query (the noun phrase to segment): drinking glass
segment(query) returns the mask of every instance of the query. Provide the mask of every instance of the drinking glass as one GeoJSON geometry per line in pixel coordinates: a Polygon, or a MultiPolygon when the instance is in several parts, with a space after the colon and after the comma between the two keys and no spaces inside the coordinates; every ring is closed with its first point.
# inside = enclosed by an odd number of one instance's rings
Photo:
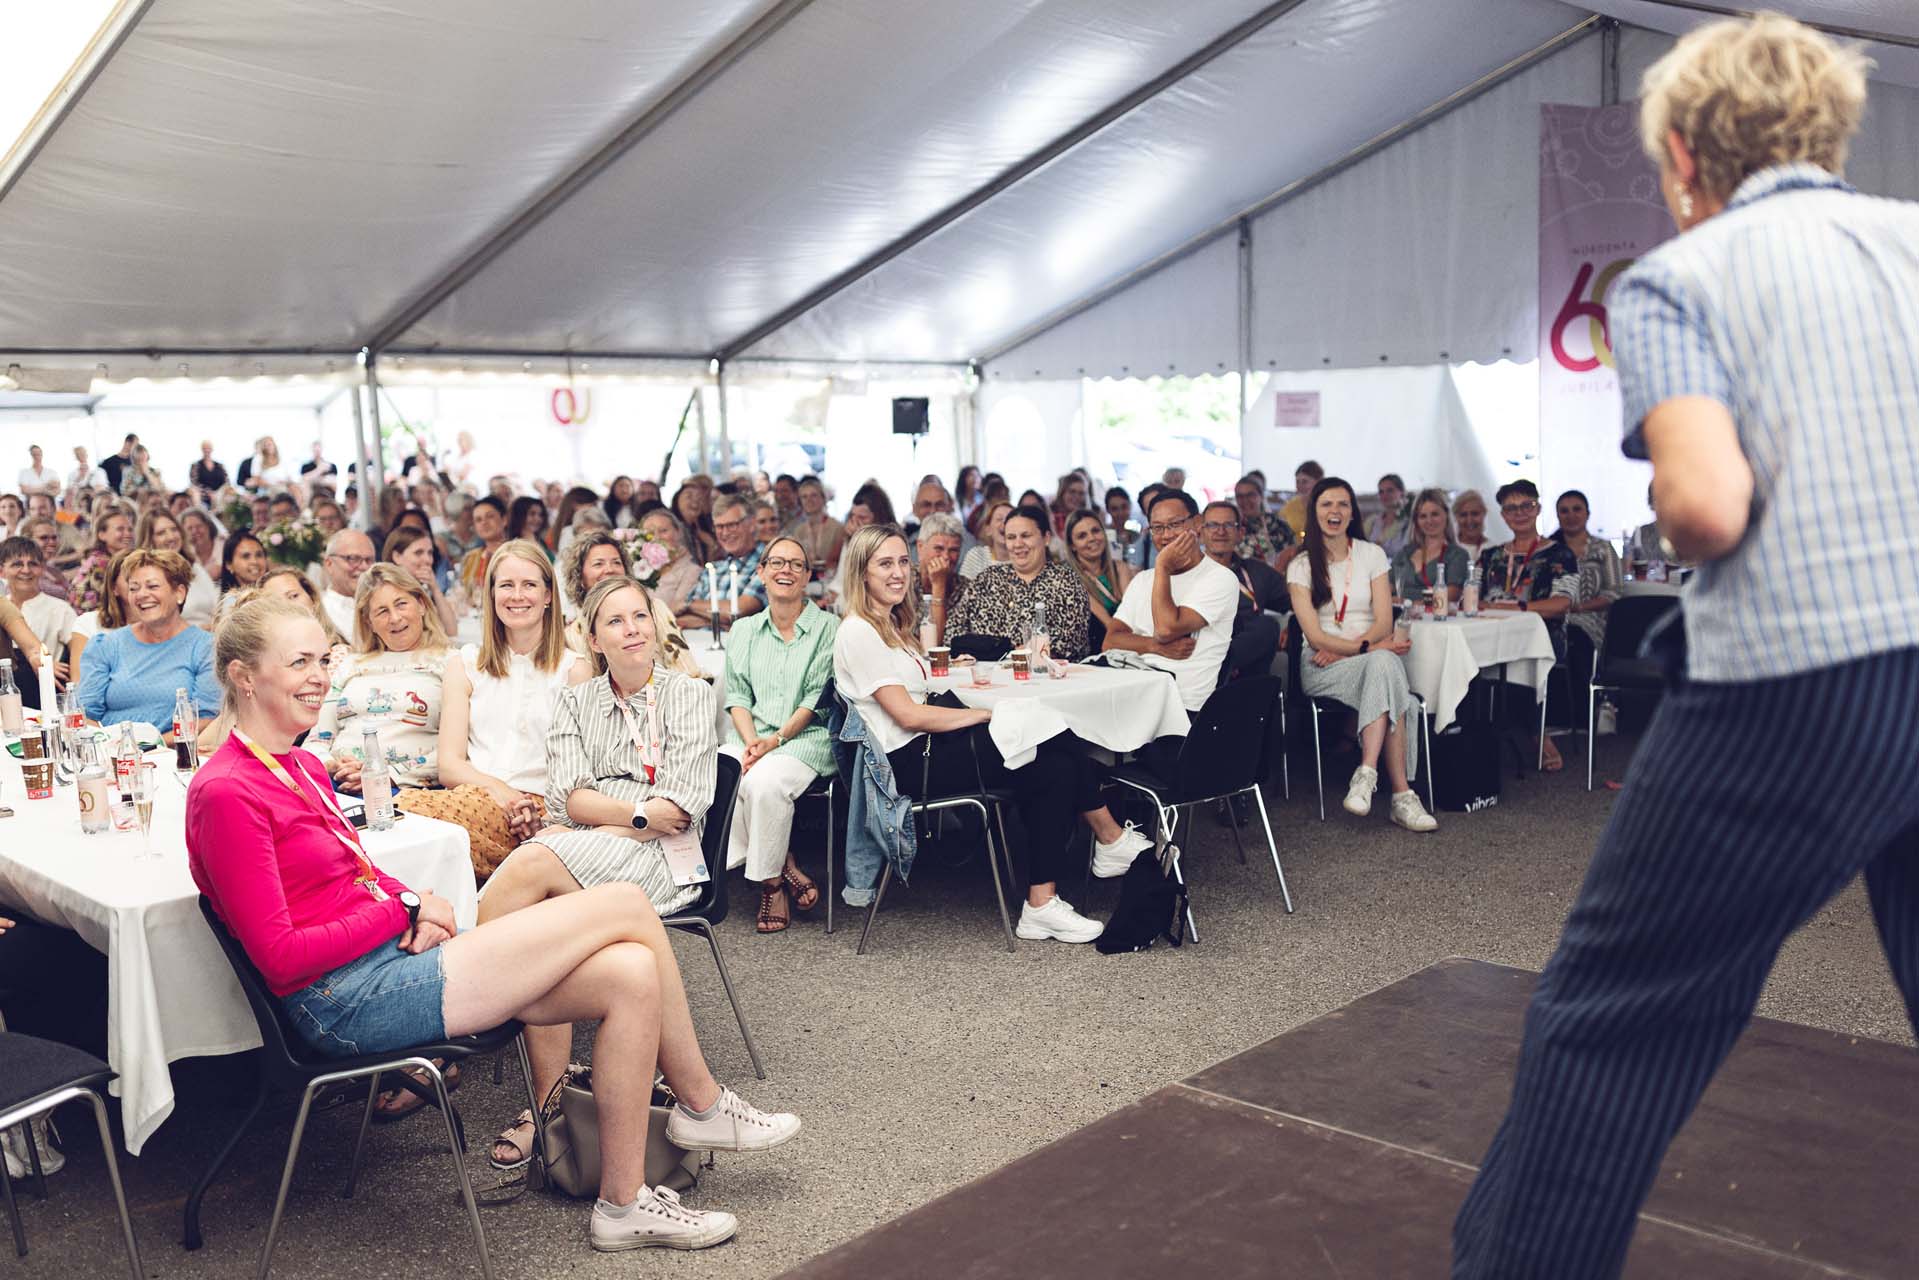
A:
{"type": "Polygon", "coordinates": [[[153,857],[150,832],[153,811],[156,794],[157,767],[153,762],[143,760],[134,767],[130,779],[132,796],[143,839],[143,857],[153,857]]]}

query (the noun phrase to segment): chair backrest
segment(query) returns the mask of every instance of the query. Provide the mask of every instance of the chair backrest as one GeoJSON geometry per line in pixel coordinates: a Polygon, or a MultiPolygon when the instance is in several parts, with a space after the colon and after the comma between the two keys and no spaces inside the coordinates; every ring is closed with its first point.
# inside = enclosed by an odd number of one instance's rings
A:
{"type": "Polygon", "coordinates": [[[1640,658],[1640,650],[1648,634],[1659,621],[1680,607],[1681,601],[1677,596],[1658,594],[1625,595],[1613,602],[1605,614],[1606,622],[1602,648],[1597,661],[1597,669],[1603,673],[1609,665],[1622,661],[1635,662],[1640,658]]]}
{"type": "Polygon", "coordinates": [[[199,897],[200,910],[215,939],[219,944],[245,996],[263,1041],[264,1067],[270,1078],[292,1075],[304,1080],[306,1073],[300,1070],[301,1064],[317,1059],[317,1055],[306,1056],[297,1050],[303,1046],[286,1021],[284,1007],[274,995],[244,949],[219,918],[205,894],[199,897]]]}
{"type": "Polygon", "coordinates": [[[729,755],[716,753],[716,777],[713,801],[707,812],[702,838],[702,853],[710,878],[702,885],[700,895],[694,902],[674,914],[681,916],[698,916],[714,925],[721,923],[727,915],[726,865],[737,790],[741,773],[739,761],[729,755]]]}
{"type": "Polygon", "coordinates": [[[1231,794],[1262,780],[1267,750],[1267,725],[1282,687],[1276,676],[1258,676],[1239,680],[1215,690],[1194,719],[1177,762],[1172,802],[1185,803],[1231,794]]]}

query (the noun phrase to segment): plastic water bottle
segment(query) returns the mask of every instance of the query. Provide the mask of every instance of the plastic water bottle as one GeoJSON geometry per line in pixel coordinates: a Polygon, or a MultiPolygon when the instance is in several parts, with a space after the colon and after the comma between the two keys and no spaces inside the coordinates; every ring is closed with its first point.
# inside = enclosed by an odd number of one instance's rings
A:
{"type": "Polygon", "coordinates": [[[0,732],[13,736],[19,736],[24,731],[24,719],[22,695],[15,683],[10,659],[0,659],[0,732]]]}
{"type": "Polygon", "coordinates": [[[176,691],[173,728],[176,769],[181,772],[191,772],[197,769],[199,762],[197,743],[198,727],[197,710],[184,687],[176,691]]]}
{"type": "Polygon", "coordinates": [[[1031,661],[1035,667],[1050,666],[1050,635],[1045,605],[1041,602],[1035,602],[1031,622],[1031,634],[1028,647],[1031,655],[1031,661]]]}
{"type": "Polygon", "coordinates": [[[370,726],[363,730],[363,758],[361,785],[368,828],[375,831],[386,831],[394,826],[394,800],[391,779],[379,742],[377,729],[370,726]]]}
{"type": "Polygon", "coordinates": [[[1445,570],[1443,564],[1438,566],[1436,580],[1432,592],[1431,614],[1434,619],[1443,620],[1447,615],[1449,605],[1445,570]]]}
{"type": "Polygon", "coordinates": [[[1469,567],[1466,583],[1462,591],[1461,614],[1470,619],[1479,615],[1480,567],[1475,563],[1469,567]]]}
{"type": "Polygon", "coordinates": [[[113,803],[107,772],[101,763],[93,743],[84,741],[76,744],[76,752],[79,756],[78,799],[82,832],[86,834],[99,834],[107,832],[112,826],[111,812],[113,803]]]}
{"type": "Polygon", "coordinates": [[[920,597],[920,611],[918,627],[918,636],[922,652],[928,651],[941,642],[933,612],[933,599],[930,593],[923,593],[920,597]]]}

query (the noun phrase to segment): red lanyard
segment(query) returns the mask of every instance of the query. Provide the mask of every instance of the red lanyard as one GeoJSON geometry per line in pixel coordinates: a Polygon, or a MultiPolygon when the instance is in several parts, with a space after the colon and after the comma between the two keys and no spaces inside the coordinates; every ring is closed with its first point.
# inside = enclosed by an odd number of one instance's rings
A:
{"type": "MultiPolygon", "coordinates": [[[[308,790],[297,783],[280,762],[235,728],[233,733],[271,773],[289,789],[300,796],[307,806],[320,815],[330,831],[355,858],[359,871],[354,882],[365,888],[376,898],[384,901],[386,894],[379,886],[374,868],[355,831],[333,798],[331,788],[313,784],[327,799],[325,806],[317,805],[308,790]]],[[[314,782],[302,764],[301,772],[310,784],[314,782]]]]}
{"type": "MultiPolygon", "coordinates": [[[[645,688],[648,735],[643,741],[631,708],[615,687],[613,691],[616,705],[620,710],[627,724],[633,742],[640,755],[648,783],[652,784],[656,781],[657,767],[663,754],[663,741],[658,720],[655,681],[651,673],[645,688]]],[[[613,684],[609,673],[609,686],[613,684]]]]}
{"type": "Polygon", "coordinates": [[[1541,542],[1536,536],[1529,544],[1525,557],[1515,557],[1516,540],[1508,549],[1508,561],[1506,567],[1506,593],[1509,597],[1517,595],[1517,588],[1526,579],[1525,568],[1541,542]]]}
{"type": "Polygon", "coordinates": [[[1342,586],[1340,602],[1335,613],[1335,625],[1342,625],[1347,608],[1352,574],[1353,549],[1349,543],[1346,564],[1345,582],[1342,586]]]}

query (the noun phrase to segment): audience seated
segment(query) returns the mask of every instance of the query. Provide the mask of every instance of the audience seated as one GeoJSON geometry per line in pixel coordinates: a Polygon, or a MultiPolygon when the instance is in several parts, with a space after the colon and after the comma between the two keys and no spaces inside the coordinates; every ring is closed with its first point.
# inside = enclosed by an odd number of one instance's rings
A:
{"type": "Polygon", "coordinates": [[[743,865],[747,877],[761,887],[756,926],[761,934],[787,929],[792,910],[809,911],[819,903],[819,889],[800,869],[788,849],[795,801],[822,775],[835,772],[833,749],[818,706],[831,675],[839,620],[805,598],[809,572],[806,548],[795,538],[783,535],[770,543],[758,569],[768,592],[768,609],[737,622],[728,636],[722,704],[731,722],[723,752],[741,760],[742,773],[730,835],[728,869],[743,865]]]}
{"type": "MultiPolygon", "coordinates": [[[[421,584],[427,595],[429,605],[438,618],[443,630],[450,635],[458,628],[459,615],[453,604],[439,588],[436,578],[436,544],[430,531],[403,517],[402,523],[385,538],[379,559],[404,569],[421,584]]],[[[352,530],[344,530],[334,536],[336,540],[352,530]]],[[[334,570],[330,564],[326,572],[330,580],[334,570]]],[[[334,594],[329,581],[329,598],[334,594]]],[[[329,560],[334,558],[330,551],[329,560]]]]}
{"type": "Polygon", "coordinates": [[[42,559],[39,590],[43,594],[68,603],[71,608],[71,589],[65,575],[54,564],[61,552],[61,537],[58,523],[53,517],[30,515],[21,525],[20,535],[34,542],[39,549],[42,559]]]}
{"type": "Polygon", "coordinates": [[[1009,557],[1004,543],[1004,522],[1014,509],[1010,501],[1002,495],[985,500],[977,514],[977,544],[965,553],[960,563],[959,573],[962,578],[972,579],[990,565],[1007,561],[1009,557]]]}
{"type": "Polygon", "coordinates": [[[1199,505],[1183,491],[1162,489],[1152,497],[1148,531],[1156,547],[1155,565],[1133,577],[1109,628],[1103,647],[1138,654],[1147,665],[1171,673],[1179,686],[1181,700],[1189,712],[1197,712],[1215,689],[1230,645],[1237,608],[1238,582],[1231,571],[1206,557],[1197,531],[1199,505]]]}
{"type": "Polygon", "coordinates": [[[392,784],[397,790],[438,786],[438,751],[444,675],[450,655],[447,638],[420,582],[394,564],[374,563],[360,579],[355,598],[355,653],[333,673],[332,687],[308,742],[326,760],[337,789],[358,794],[364,758],[364,731],[375,728],[392,784]]]}
{"type": "Polygon", "coordinates": [[[182,609],[182,617],[191,625],[205,629],[210,627],[219,596],[217,583],[197,558],[186,538],[184,527],[174,515],[164,510],[153,510],[142,516],[136,528],[135,546],[145,549],[175,551],[190,564],[191,581],[186,601],[182,609]]]}
{"type": "Polygon", "coordinates": [[[1420,492],[1412,506],[1412,537],[1392,558],[1390,583],[1395,600],[1419,601],[1443,579],[1449,603],[1458,601],[1471,565],[1465,551],[1455,543],[1444,490],[1429,488],[1420,492]]]}
{"type": "MultiPolygon", "coordinates": [[[[934,597],[934,617],[948,645],[968,636],[994,637],[1012,647],[1024,644],[1034,629],[1037,608],[1043,607],[1051,655],[1072,662],[1087,657],[1090,610],[1087,589],[1078,571],[1048,557],[1051,521],[1045,508],[1027,506],[1014,511],[1005,519],[1003,535],[1010,559],[1005,563],[989,565],[971,580],[962,580],[957,601],[943,606],[936,587],[934,597]]],[[[922,551],[922,571],[934,551],[922,551]]],[[[942,552],[941,564],[949,563],[942,552]]]]}
{"type": "Polygon", "coordinates": [[[930,613],[936,633],[940,632],[948,612],[958,601],[964,585],[957,568],[962,560],[963,527],[958,518],[947,513],[935,511],[929,513],[916,527],[912,537],[912,548],[917,569],[915,592],[931,604],[930,613]]]}
{"type": "Polygon", "coordinates": [[[77,617],[69,603],[42,590],[45,566],[41,545],[31,537],[15,536],[0,540],[0,570],[11,604],[18,610],[35,641],[35,648],[54,654],[56,679],[64,683],[71,675],[66,651],[73,636],[77,617]]]}
{"type": "Polygon", "coordinates": [[[566,895],[462,933],[445,898],[410,888],[376,870],[326,788],[322,762],[294,746],[326,691],[322,632],[298,607],[265,599],[245,605],[221,631],[218,665],[238,731],[198,772],[189,788],[186,827],[191,872],[313,1050],[332,1056],[387,1052],[420,1042],[483,1031],[513,1018],[541,1028],[583,1017],[597,1021],[593,1076],[603,1168],[588,1240],[598,1250],[662,1243],[697,1249],[729,1239],[738,1226],[730,1214],[686,1209],[672,1192],[644,1186],[644,1155],[656,1064],[680,1099],[667,1134],[690,1148],[766,1149],[798,1133],[797,1117],[760,1113],[714,1080],[701,1058],[671,945],[644,894],[622,884],[566,895]]]}
{"type": "MultiPolygon", "coordinates": [[[[845,550],[847,608],[835,641],[834,670],[838,694],[857,711],[866,726],[868,745],[885,755],[900,793],[915,799],[977,792],[982,785],[1012,789],[1024,833],[1028,891],[1016,931],[1022,939],[1093,942],[1104,928],[1057,895],[1057,881],[1072,869],[1082,847],[1076,837],[1076,813],[1094,832],[1096,858],[1127,865],[1150,843],[1129,824],[1122,829],[1100,800],[1098,778],[1082,742],[1066,731],[1038,745],[1036,757],[1018,769],[1008,769],[985,727],[992,710],[929,705],[929,665],[918,639],[918,613],[912,589],[913,568],[905,535],[897,526],[881,525],[859,530],[845,550]]],[[[1033,509],[1034,537],[1044,539],[1047,517],[1044,508],[1033,509]]]]}
{"type": "Polygon", "coordinates": [[[269,565],[264,546],[257,537],[249,531],[243,529],[227,535],[222,548],[222,569],[218,585],[223,597],[233,592],[258,585],[269,565]]]}
{"type": "Polygon", "coordinates": [[[1079,512],[1070,519],[1065,532],[1065,541],[1084,589],[1089,610],[1087,648],[1090,653],[1102,648],[1105,634],[1135,571],[1122,560],[1115,559],[1106,521],[1096,512],[1079,512]]]}
{"type": "Polygon", "coordinates": [[[1281,515],[1293,532],[1295,548],[1301,546],[1308,526],[1309,497],[1312,489],[1324,476],[1324,469],[1317,461],[1307,460],[1297,465],[1294,480],[1294,495],[1281,507],[1281,515]]]}
{"type": "Polygon", "coordinates": [[[209,633],[186,623],[180,614],[191,582],[190,565],[176,552],[138,549],[123,554],[114,568],[124,597],[126,625],[104,630],[86,646],[85,664],[79,687],[79,699],[89,719],[105,726],[130,721],[148,724],[170,734],[177,690],[187,689],[196,706],[211,716],[220,703],[212,666],[213,644],[209,633]]]}
{"type": "Polygon", "coordinates": [[[1262,562],[1269,567],[1277,566],[1282,553],[1292,548],[1297,540],[1292,528],[1281,514],[1267,510],[1264,477],[1253,471],[1241,477],[1234,486],[1234,508],[1243,533],[1235,553],[1243,560],[1262,562]]]}
{"type": "Polygon", "coordinates": [[[670,558],[653,589],[655,595],[663,607],[663,614],[679,614],[683,611],[702,574],[701,561],[689,549],[690,535],[677,516],[665,506],[655,501],[639,509],[638,525],[643,537],[667,547],[670,558]]]}
{"type": "Polygon", "coordinates": [[[747,616],[765,607],[765,589],[756,572],[764,548],[756,539],[753,516],[745,500],[728,493],[714,499],[711,524],[719,541],[720,554],[710,560],[697,579],[678,621],[682,627],[727,627],[735,620],[733,594],[736,582],[738,591],[737,617],[747,616]]]}
{"type": "Polygon", "coordinates": [[[478,545],[467,551],[460,563],[459,579],[468,599],[476,598],[482,588],[487,558],[507,537],[508,506],[496,496],[489,494],[474,501],[471,511],[472,529],[478,545]]]}
{"type": "MultiPolygon", "coordinates": [[[[347,528],[329,537],[322,560],[323,579],[322,606],[338,632],[350,638],[354,637],[356,596],[360,579],[376,560],[374,543],[363,530],[347,528]]],[[[424,589],[431,578],[413,574],[424,589]]],[[[398,563],[388,556],[389,563],[398,563]]]]}
{"type": "Polygon", "coordinates": [[[1397,474],[1388,473],[1380,478],[1378,485],[1379,511],[1366,521],[1365,538],[1379,547],[1388,557],[1389,561],[1403,549],[1411,538],[1411,515],[1404,482],[1397,474]]]}
{"type": "Polygon", "coordinates": [[[846,537],[843,525],[828,514],[826,493],[818,477],[810,474],[798,480],[796,489],[799,513],[788,531],[801,545],[809,562],[811,575],[817,579],[836,568],[846,537]]]}
{"type": "MultiPolygon", "coordinates": [[[[1502,518],[1513,533],[1512,541],[1487,551],[1482,558],[1482,608],[1496,611],[1517,610],[1534,612],[1544,618],[1556,655],[1563,660],[1566,650],[1564,622],[1581,601],[1580,563],[1572,550],[1564,544],[1540,536],[1536,527],[1540,508],[1537,488],[1531,481],[1522,479],[1503,486],[1496,493],[1502,518]]],[[[1540,746],[1545,769],[1550,772],[1564,767],[1561,756],[1549,738],[1540,746]]]]}
{"type": "Polygon", "coordinates": [[[1242,509],[1237,502],[1215,501],[1201,511],[1201,545],[1208,559],[1232,572],[1237,582],[1239,594],[1235,609],[1239,615],[1287,611],[1289,607],[1284,578],[1262,558],[1246,556],[1241,550],[1246,544],[1242,509]]]}
{"type": "Polygon", "coordinates": [[[1452,503],[1452,517],[1454,524],[1454,539],[1466,556],[1469,564],[1479,564],[1489,546],[1485,530],[1487,506],[1483,497],[1477,490],[1468,489],[1460,492],[1452,503]]]}
{"type": "Polygon", "coordinates": [[[103,599],[107,563],[115,554],[133,549],[135,542],[135,513],[131,504],[116,502],[95,518],[96,540],[69,578],[70,601],[78,613],[100,608],[103,599]]]}

